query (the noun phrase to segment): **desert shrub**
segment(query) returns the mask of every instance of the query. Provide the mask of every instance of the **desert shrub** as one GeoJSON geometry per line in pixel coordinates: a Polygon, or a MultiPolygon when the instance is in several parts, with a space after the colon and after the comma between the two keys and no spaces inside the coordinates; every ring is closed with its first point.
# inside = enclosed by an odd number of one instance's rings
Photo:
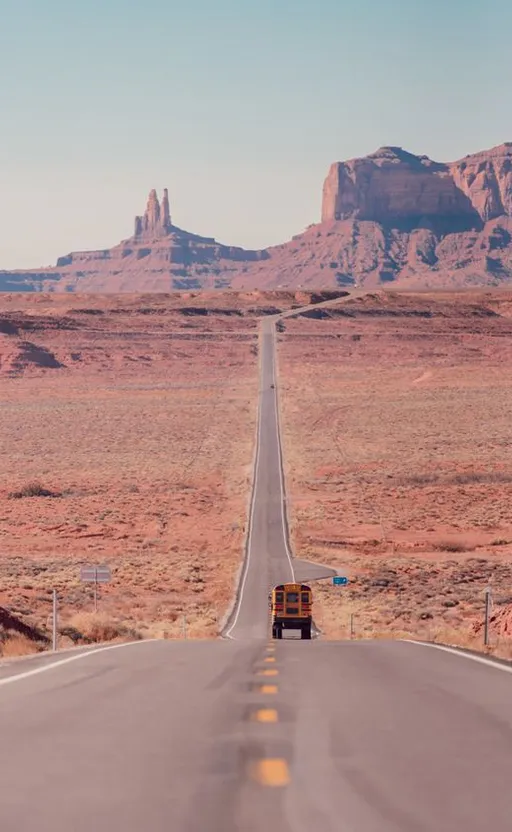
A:
{"type": "Polygon", "coordinates": [[[492,484],[506,484],[512,482],[512,473],[501,471],[496,471],[492,472],[463,472],[447,476],[443,476],[433,473],[417,474],[406,477],[397,478],[397,484],[404,486],[424,486],[436,484],[453,485],[492,484]]]}
{"type": "Polygon", "coordinates": [[[493,598],[493,604],[496,606],[507,606],[512,605],[512,596],[508,595],[500,597],[496,598],[493,598]]]}
{"type": "Polygon", "coordinates": [[[18,499],[34,497],[58,497],[62,495],[45,487],[40,482],[29,482],[20,489],[16,491],[13,491],[8,494],[8,498],[13,499],[18,499]]]}
{"type": "Polygon", "coordinates": [[[449,482],[456,484],[491,484],[495,483],[499,484],[512,482],[512,473],[501,471],[496,471],[492,472],[469,472],[457,474],[450,478],[449,482]]]}
{"type": "Polygon", "coordinates": [[[404,487],[411,486],[416,486],[420,487],[434,484],[439,482],[439,474],[434,474],[427,473],[423,474],[415,474],[405,477],[396,477],[396,485],[404,487]]]}
{"type": "Polygon", "coordinates": [[[473,551],[475,548],[475,546],[463,541],[440,540],[435,544],[433,548],[438,551],[442,551],[454,553],[457,553],[469,551],[473,551]]]}
{"type": "Polygon", "coordinates": [[[75,627],[69,625],[59,628],[59,633],[60,635],[68,638],[75,643],[84,642],[90,642],[90,640],[81,632],[75,627]]]}

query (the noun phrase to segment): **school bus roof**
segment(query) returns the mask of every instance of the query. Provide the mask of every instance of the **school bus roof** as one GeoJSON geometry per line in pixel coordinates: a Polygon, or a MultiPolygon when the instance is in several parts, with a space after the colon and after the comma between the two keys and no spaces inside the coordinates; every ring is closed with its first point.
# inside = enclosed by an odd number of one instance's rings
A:
{"type": "Polygon", "coordinates": [[[288,583],[284,584],[278,585],[274,587],[274,591],[291,591],[289,592],[298,591],[311,591],[311,589],[308,585],[295,583],[288,583]]]}

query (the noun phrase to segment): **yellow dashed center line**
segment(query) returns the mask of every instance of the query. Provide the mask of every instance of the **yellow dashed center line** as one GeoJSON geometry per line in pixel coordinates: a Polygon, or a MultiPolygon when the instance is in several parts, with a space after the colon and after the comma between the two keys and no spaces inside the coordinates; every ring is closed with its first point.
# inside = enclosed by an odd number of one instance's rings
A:
{"type": "Polygon", "coordinates": [[[272,787],[282,787],[288,785],[290,781],[289,769],[286,761],[281,758],[270,758],[260,760],[252,764],[250,773],[253,779],[262,785],[272,787]]]}
{"type": "Polygon", "coordinates": [[[265,657],[264,662],[269,663],[273,663],[276,661],[275,657],[271,656],[267,656],[269,657],[265,657]]]}
{"type": "Polygon", "coordinates": [[[262,685],[259,689],[262,694],[273,694],[277,693],[278,689],[277,685],[262,685]]]}
{"type": "Polygon", "coordinates": [[[252,719],[259,722],[268,723],[274,723],[278,721],[278,714],[277,710],[273,709],[259,709],[253,713],[252,719]]]}
{"type": "Polygon", "coordinates": [[[277,676],[279,672],[277,669],[265,669],[258,672],[258,675],[263,676],[269,677],[272,676],[277,676]]]}

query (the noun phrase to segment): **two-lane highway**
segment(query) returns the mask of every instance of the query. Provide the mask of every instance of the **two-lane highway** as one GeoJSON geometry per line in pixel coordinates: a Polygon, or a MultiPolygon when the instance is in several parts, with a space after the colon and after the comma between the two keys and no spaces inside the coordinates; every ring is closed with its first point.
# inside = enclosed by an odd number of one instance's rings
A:
{"type": "Polygon", "coordinates": [[[261,380],[257,451],[246,553],[237,599],[223,638],[215,642],[155,641],[84,653],[31,660],[0,669],[0,832],[268,832],[481,832],[489,827],[505,831],[511,826],[512,800],[509,778],[512,767],[512,669],[427,646],[401,642],[362,642],[290,641],[268,642],[267,593],[270,585],[290,578],[311,579],[327,573],[291,557],[287,536],[276,383],[274,320],[262,324],[260,347],[261,380]]]}
{"type": "Polygon", "coordinates": [[[0,826],[3,832],[91,832],[165,832],[266,832],[270,827],[290,832],[339,832],[481,832],[487,828],[508,829],[512,798],[509,784],[512,742],[511,673],[434,649],[405,643],[379,642],[318,643],[222,641],[214,642],[152,642],[94,654],[0,688],[1,769],[0,826]]]}
{"type": "Polygon", "coordinates": [[[292,558],[288,538],[285,490],[280,432],[277,382],[276,377],[276,340],[275,317],[263,320],[260,337],[260,395],[254,475],[245,560],[235,606],[225,631],[227,638],[245,639],[264,638],[268,631],[268,594],[271,587],[283,582],[298,580],[302,581],[328,577],[335,572],[315,564],[292,558]]]}

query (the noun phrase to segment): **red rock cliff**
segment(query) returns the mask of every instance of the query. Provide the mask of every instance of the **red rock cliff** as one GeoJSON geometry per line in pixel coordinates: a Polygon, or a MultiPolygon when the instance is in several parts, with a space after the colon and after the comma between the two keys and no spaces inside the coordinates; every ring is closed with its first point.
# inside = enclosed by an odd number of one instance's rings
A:
{"type": "Polygon", "coordinates": [[[508,142],[490,150],[467,156],[463,159],[450,165],[450,171],[456,185],[469,199],[471,203],[483,221],[494,219],[501,216],[512,216],[512,142],[508,142]]]}
{"type": "Polygon", "coordinates": [[[367,157],[334,163],[331,167],[323,188],[322,221],[357,219],[378,222],[388,226],[416,228],[433,226],[446,233],[480,228],[487,220],[500,216],[512,216],[512,143],[507,143],[491,150],[476,154],[451,164],[436,163],[425,156],[416,156],[397,147],[384,147],[367,157]]]}

